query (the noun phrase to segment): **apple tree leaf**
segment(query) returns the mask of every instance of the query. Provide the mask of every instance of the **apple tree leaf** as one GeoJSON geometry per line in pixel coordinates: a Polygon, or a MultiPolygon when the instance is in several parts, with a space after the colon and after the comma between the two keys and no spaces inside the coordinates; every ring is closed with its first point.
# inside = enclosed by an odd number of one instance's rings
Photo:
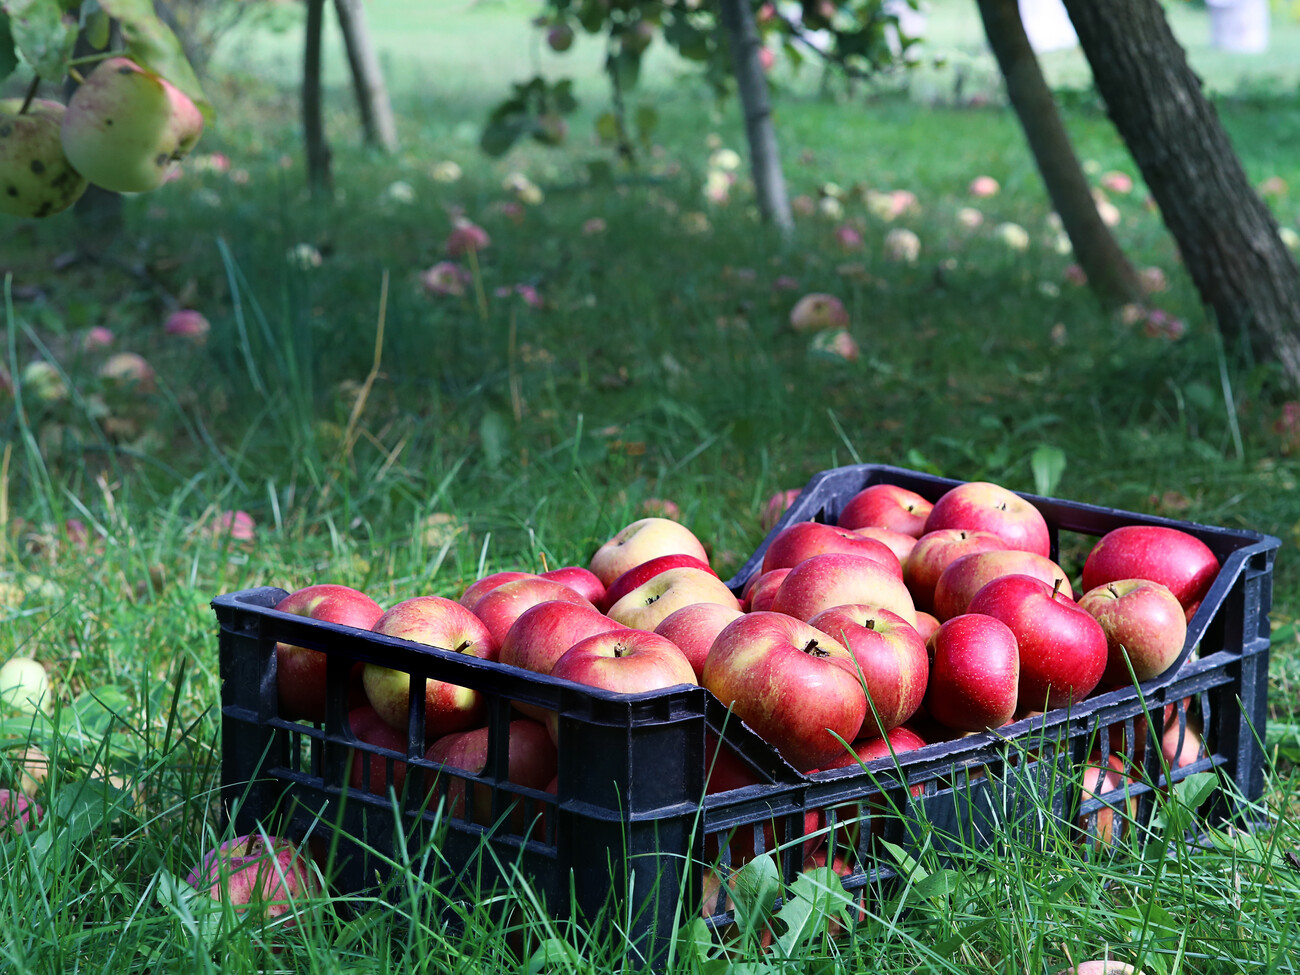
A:
{"type": "Polygon", "coordinates": [[[11,30],[8,14],[0,10],[0,81],[4,81],[15,71],[19,63],[13,35],[11,30]]]}
{"type": "Polygon", "coordinates": [[[151,0],[100,0],[100,7],[113,18],[119,21],[128,56],[165,79],[191,98],[207,120],[211,121],[214,114],[195,72],[174,32],[156,15],[151,0]]]}
{"type": "Polygon", "coordinates": [[[7,16],[9,29],[14,45],[41,78],[50,81],[61,81],[66,73],[68,61],[74,49],[78,28],[77,16],[65,12],[58,0],[1,0],[0,8],[7,16]]]}
{"type": "Polygon", "coordinates": [[[1055,492],[1066,466],[1066,457],[1064,451],[1057,447],[1041,443],[1033,452],[1030,459],[1034,480],[1036,493],[1043,496],[1050,496],[1055,492]]]}

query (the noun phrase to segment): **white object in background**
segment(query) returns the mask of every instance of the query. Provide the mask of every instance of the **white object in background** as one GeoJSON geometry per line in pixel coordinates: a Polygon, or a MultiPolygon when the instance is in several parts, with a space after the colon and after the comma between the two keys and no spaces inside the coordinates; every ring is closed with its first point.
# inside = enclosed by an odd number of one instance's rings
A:
{"type": "Polygon", "coordinates": [[[1210,18],[1210,31],[1212,47],[1222,50],[1241,53],[1260,53],[1267,49],[1269,40],[1270,18],[1269,0],[1206,0],[1210,18]]]}
{"type": "Polygon", "coordinates": [[[1020,15],[1030,44],[1036,53],[1041,53],[1074,48],[1078,43],[1075,31],[1061,0],[1019,0],[1020,15]]]}
{"type": "MultiPolygon", "coordinates": [[[[918,41],[923,40],[927,24],[927,4],[918,3],[919,9],[915,9],[905,0],[884,0],[883,11],[897,18],[897,30],[892,25],[886,28],[887,41],[892,52],[896,55],[902,50],[898,37],[900,33],[905,37],[918,41]]],[[[911,59],[920,55],[914,46],[909,52],[911,59]]]]}

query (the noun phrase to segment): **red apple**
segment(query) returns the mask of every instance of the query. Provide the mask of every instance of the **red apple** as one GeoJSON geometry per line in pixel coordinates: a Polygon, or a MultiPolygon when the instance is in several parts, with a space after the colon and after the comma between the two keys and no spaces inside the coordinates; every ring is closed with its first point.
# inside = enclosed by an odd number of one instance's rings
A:
{"type": "Polygon", "coordinates": [[[928,645],[931,639],[940,626],[940,622],[937,617],[929,613],[918,610],[916,629],[924,642],[928,645]]]}
{"type": "MultiPolygon", "coordinates": [[[[327,655],[320,651],[278,643],[276,647],[276,677],[281,717],[319,722],[325,719],[327,655]]],[[[370,596],[343,585],[321,584],[301,588],[282,599],[275,607],[277,611],[367,630],[384,614],[382,609],[370,596]]],[[[358,680],[361,667],[359,663],[354,666],[352,676],[358,680]]]]}
{"type": "Polygon", "coordinates": [[[933,506],[931,502],[911,490],[893,484],[875,484],[862,489],[846,503],[837,521],[839,527],[853,529],[866,527],[885,528],[916,538],[923,534],[926,520],[933,506]]]}
{"type": "Polygon", "coordinates": [[[606,590],[603,603],[598,604],[606,608],[611,607],[629,592],[663,572],[673,568],[690,568],[701,569],[717,578],[717,573],[712,570],[707,562],[690,555],[676,553],[657,557],[633,567],[626,571],[610,584],[606,590]]]}
{"type": "Polygon", "coordinates": [[[766,611],[771,610],[773,602],[781,584],[791,571],[791,568],[780,568],[753,576],[753,584],[748,593],[745,607],[746,611],[766,611]]]}
{"type": "MultiPolygon", "coordinates": [[[[269,918],[279,918],[307,899],[322,894],[322,886],[308,856],[287,839],[255,834],[237,837],[222,843],[217,849],[208,851],[186,877],[186,883],[213,900],[229,902],[240,915],[251,909],[269,918]]],[[[279,923],[283,926],[293,926],[295,920],[287,919],[279,923]]]]}
{"type": "Polygon", "coordinates": [[[1183,609],[1176,596],[1163,584],[1146,580],[1130,579],[1113,581],[1089,591],[1079,600],[1079,606],[1098,620],[1106,634],[1108,643],[1108,662],[1102,678],[1103,683],[1119,684],[1128,683],[1135,677],[1140,682],[1154,678],[1165,672],[1180,656],[1186,638],[1187,624],[1183,609]],[[1125,662],[1126,655],[1132,666],[1132,677],[1125,662]]]}
{"type": "Polygon", "coordinates": [[[802,620],[808,620],[830,607],[852,604],[867,604],[894,612],[911,625],[915,623],[915,611],[910,594],[899,577],[878,562],[862,556],[839,554],[826,554],[812,557],[798,564],[781,583],[772,606],[773,611],[790,615],[802,620]]]}
{"type": "Polygon", "coordinates": [[[905,565],[907,559],[917,543],[918,539],[914,536],[886,528],[874,527],[862,527],[851,530],[856,534],[879,541],[887,546],[899,560],[901,565],[905,565]]]}
{"type": "Polygon", "coordinates": [[[20,791],[0,787],[0,837],[9,834],[20,834],[36,825],[45,813],[41,806],[20,791]]]}
{"type": "MultiPolygon", "coordinates": [[[[512,784],[543,792],[557,773],[557,752],[544,726],[536,721],[521,719],[510,722],[507,749],[507,781],[512,784]]],[[[426,752],[424,759],[477,776],[483,774],[488,762],[489,729],[485,727],[447,735],[434,742],[426,752]]],[[[430,791],[445,798],[444,815],[488,826],[495,821],[492,809],[492,786],[482,783],[475,783],[469,793],[473,809],[466,810],[467,783],[465,779],[448,774],[441,774],[430,791]]],[[[520,835],[527,830],[529,801],[507,792],[502,795],[502,807],[515,803],[509,821],[509,831],[520,835]]]]}
{"type": "MultiPolygon", "coordinates": [[[[1109,845],[1114,841],[1116,806],[1122,815],[1126,796],[1125,787],[1134,783],[1134,779],[1127,776],[1124,760],[1118,755],[1111,752],[1105,765],[1101,763],[1100,753],[1093,753],[1083,771],[1082,801],[1102,799],[1106,804],[1092,813],[1095,818],[1093,833],[1101,843],[1109,845]]],[[[1129,797],[1127,801],[1129,819],[1137,815],[1137,797],[1129,797]]],[[[1088,817],[1081,817],[1078,823],[1080,829],[1089,831],[1088,817]]]]}
{"type": "Polygon", "coordinates": [[[801,489],[788,489],[778,492],[770,497],[765,506],[761,521],[764,531],[769,531],[779,522],[781,517],[794,502],[801,493],[801,489]]]}
{"type": "MultiPolygon", "coordinates": [[[[392,788],[397,795],[401,795],[406,777],[407,763],[375,753],[350,751],[348,758],[350,788],[367,790],[380,795],[388,794],[388,765],[392,765],[392,788]]],[[[364,744],[405,754],[407,749],[407,735],[393,728],[369,705],[350,710],[347,723],[353,735],[364,744]]]]}
{"type": "Polygon", "coordinates": [[[944,620],[965,613],[973,597],[984,585],[998,577],[1014,574],[1029,575],[1042,580],[1050,586],[1057,586],[1067,598],[1073,599],[1073,592],[1066,574],[1057,564],[1044,557],[1020,550],[982,552],[963,556],[948,565],[939,577],[934,590],[934,611],[937,618],[944,620]]]}
{"type": "Polygon", "coordinates": [[[1190,720],[1182,730],[1176,720],[1169,720],[1161,740],[1161,749],[1164,760],[1171,770],[1180,769],[1193,764],[1205,754],[1203,739],[1190,720]]]}
{"type": "Polygon", "coordinates": [[[461,604],[472,611],[476,603],[483,595],[504,584],[522,579],[533,578],[537,575],[529,572],[507,570],[489,574],[474,582],[466,588],[458,600],[461,604]]]}
{"type": "Polygon", "coordinates": [[[473,607],[473,612],[486,626],[499,646],[513,624],[527,609],[544,602],[559,600],[569,602],[595,610],[595,606],[572,589],[555,581],[536,578],[526,578],[508,582],[484,594],[473,607]]]}
{"type": "Polygon", "coordinates": [[[707,602],[691,604],[676,610],[659,623],[654,632],[672,641],[683,653],[691,664],[697,683],[702,676],[704,662],[715,638],[725,627],[743,614],[737,608],[707,602]]]}
{"type": "Polygon", "coordinates": [[[587,568],[579,566],[564,566],[541,573],[540,577],[566,585],[595,605],[601,606],[605,597],[605,587],[599,578],[587,568]]]}
{"type": "Polygon", "coordinates": [[[764,555],[761,571],[765,573],[777,568],[792,567],[815,556],[834,553],[854,555],[870,559],[887,568],[901,580],[902,576],[901,564],[895,554],[883,543],[854,533],[848,530],[816,522],[799,522],[785,528],[773,538],[764,555]]]}
{"type": "MultiPolygon", "coordinates": [[[[437,596],[421,596],[403,601],[384,613],[373,626],[375,632],[486,660],[497,660],[499,645],[482,621],[457,601],[437,596]]],[[[483,720],[483,700],[479,691],[431,679],[425,682],[425,731],[431,737],[475,726],[483,720]]],[[[410,701],[410,673],[368,662],[363,670],[363,682],[369,703],[387,723],[399,731],[407,730],[410,701]]]]}
{"type": "Polygon", "coordinates": [[[989,616],[966,614],[944,622],[933,637],[933,656],[925,707],[930,716],[945,726],[962,731],[981,731],[1005,725],[1015,714],[1020,671],[1020,655],[1015,635],[1006,624],[989,616]]]}
{"type": "Polygon", "coordinates": [[[924,533],[944,528],[958,528],[976,531],[988,531],[1001,537],[1011,548],[1024,550],[1046,557],[1050,555],[1051,540],[1047,524],[1041,512],[1029,502],[1005,488],[988,482],[968,482],[953,487],[938,499],[926,521],[924,533]]]}
{"type": "Polygon", "coordinates": [[[912,626],[892,612],[869,605],[855,604],[835,607],[822,612],[809,621],[810,625],[834,637],[847,647],[856,658],[869,701],[869,706],[860,734],[864,737],[878,737],[909,719],[918,709],[924,697],[929,674],[929,662],[925,644],[912,626]]]}
{"type": "Polygon", "coordinates": [[[652,630],[676,609],[698,602],[712,602],[738,609],[739,603],[726,584],[709,571],[687,567],[679,567],[666,570],[625,594],[608,611],[609,616],[631,628],[652,630]]]}
{"type": "Polygon", "coordinates": [[[649,691],[685,684],[697,684],[694,670],[682,651],[671,640],[652,632],[634,629],[622,629],[589,637],[572,646],[553,666],[551,676],[619,693],[633,693],[649,691]]]}
{"type": "Polygon", "coordinates": [[[685,553],[708,563],[708,555],[703,545],[689,529],[677,522],[667,518],[647,517],[633,522],[622,529],[596,551],[591,560],[590,569],[607,587],[628,569],[662,555],[685,553]]]}
{"type": "Polygon", "coordinates": [[[624,627],[592,607],[559,600],[539,603],[522,613],[508,631],[497,658],[499,662],[548,675],[556,661],[576,643],[596,634],[624,627]]]}
{"type": "Polygon", "coordinates": [[[705,662],[703,683],[714,695],[801,771],[817,768],[843,751],[845,742],[855,740],[866,713],[866,699],[849,649],[807,624],[780,613],[749,613],[727,626],[716,639],[705,662]]]}
{"type": "Polygon", "coordinates": [[[1088,555],[1083,571],[1082,584],[1085,592],[1119,579],[1141,578],[1161,583],[1171,590],[1185,609],[1200,601],[1205,595],[1219,571],[1219,562],[1206,544],[1188,533],[1168,527],[1131,525],[1114,529],[1099,540],[1088,555]]]}
{"type": "Polygon", "coordinates": [[[934,589],[943,570],[956,559],[979,552],[1007,549],[1007,545],[1000,537],[989,532],[969,531],[961,529],[942,529],[922,536],[908,557],[904,566],[904,579],[919,610],[929,611],[933,609],[934,589]]]}
{"type": "Polygon", "coordinates": [[[1019,649],[1020,667],[1018,704],[1021,709],[1051,709],[1083,701],[1098,684],[1108,661],[1106,634],[1095,619],[1066,596],[1038,578],[1024,575],[1008,575],[995,579],[982,588],[970,602],[969,613],[992,616],[1007,624],[1015,635],[1019,649]]]}

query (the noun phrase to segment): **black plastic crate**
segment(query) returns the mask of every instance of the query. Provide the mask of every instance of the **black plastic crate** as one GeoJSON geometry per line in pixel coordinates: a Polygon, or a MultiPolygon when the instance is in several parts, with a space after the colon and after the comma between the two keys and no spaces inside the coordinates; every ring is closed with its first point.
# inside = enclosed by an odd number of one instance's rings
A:
{"type": "MultiPolygon", "coordinates": [[[[1220,559],[1222,570],[1191,622],[1182,666],[1155,680],[985,733],[936,744],[870,765],[808,775],[795,771],[702,688],[680,688],[639,695],[614,694],[390,637],[274,612],[284,590],[266,588],[219,596],[213,603],[220,627],[224,806],[239,832],[265,827],[321,845],[336,844],[336,882],[347,891],[382,886],[395,849],[417,850],[434,836],[436,799],[452,783],[465,790],[465,809],[440,821],[443,884],[490,884],[525,876],[553,913],[592,916],[614,902],[630,923],[633,946],[647,958],[659,958],[677,918],[699,912],[725,923],[725,896],[701,900],[707,870],[726,875],[743,857],[778,850],[783,879],[793,882],[813,845],[844,860],[845,888],[858,891],[893,874],[874,841],[877,835],[914,850],[923,830],[941,851],[986,846],[1010,829],[1032,840],[1051,828],[1098,834],[1098,813],[1134,800],[1136,823],[1150,814],[1152,788],[1165,788],[1157,747],[1167,712],[1181,730],[1193,714],[1203,725],[1208,748],[1196,762],[1172,771],[1172,780],[1217,767],[1248,800],[1262,793],[1272,561],[1279,541],[1259,533],[1214,528],[1055,499],[1026,496],[1045,513],[1056,550],[1063,532],[1097,536],[1126,523],[1177,526],[1205,541],[1220,559]],[[426,763],[422,687],[427,678],[479,689],[489,703],[489,758],[482,776],[426,763]],[[406,748],[393,751],[361,744],[346,727],[348,676],[354,661],[375,662],[413,675],[406,748]],[[558,787],[555,795],[506,782],[507,738],[515,701],[559,712],[558,787]],[[280,718],[275,673],[277,641],[322,650],[331,659],[326,721],[317,724],[280,718]],[[1078,772],[1096,750],[1103,765],[1113,750],[1146,770],[1128,791],[1081,798],[1078,772]],[[717,736],[760,784],[704,796],[717,736]],[[349,752],[376,757],[383,774],[360,790],[347,786],[349,752]],[[408,770],[396,814],[388,789],[399,762],[408,770]],[[1144,733],[1154,745],[1139,754],[1144,733]]],[[[897,483],[933,500],[957,482],[886,466],[861,465],[822,472],[812,480],[773,532],[796,520],[834,521],[844,503],[869,483],[897,483]]],[[[738,592],[760,562],[770,536],[729,585],[738,592]]]]}

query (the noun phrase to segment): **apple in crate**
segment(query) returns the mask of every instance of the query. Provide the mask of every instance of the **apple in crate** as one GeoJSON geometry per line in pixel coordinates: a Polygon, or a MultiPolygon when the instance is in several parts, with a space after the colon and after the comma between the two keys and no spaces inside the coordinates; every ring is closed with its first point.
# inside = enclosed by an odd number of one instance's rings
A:
{"type": "Polygon", "coordinates": [[[870,704],[860,734],[865,737],[877,737],[907,721],[922,704],[929,675],[929,661],[925,644],[915,629],[895,613],[870,605],[855,604],[835,607],[818,614],[809,621],[810,625],[836,638],[851,651],[856,659],[870,704]]]}
{"type": "Polygon", "coordinates": [[[1009,547],[1028,551],[1049,558],[1051,544],[1050,533],[1044,517],[1034,505],[1002,486],[987,482],[969,482],[953,487],[938,499],[926,520],[925,534],[945,527],[990,532],[1002,538],[1009,547]]]}
{"type": "Polygon", "coordinates": [[[761,571],[765,573],[778,568],[793,567],[815,556],[834,553],[854,555],[868,558],[887,568],[902,580],[902,570],[898,557],[882,542],[855,533],[849,530],[816,522],[799,522],[785,528],[773,538],[764,555],[761,571]]]}
{"type": "Polygon", "coordinates": [[[995,617],[1010,627],[1017,640],[1020,668],[1018,705],[1021,710],[1048,710],[1080,702],[1096,688],[1106,667],[1108,655],[1106,634],[1098,622],[1063,593],[1035,577],[1015,574],[994,579],[981,589],[970,602],[969,613],[995,617]]]}
{"type": "Polygon", "coordinates": [[[557,660],[575,644],[591,636],[613,630],[625,629],[622,625],[592,607],[554,599],[529,608],[515,622],[508,631],[497,658],[499,662],[543,674],[549,674],[557,660]]]}
{"type": "Polygon", "coordinates": [[[910,594],[899,576],[877,561],[862,556],[842,554],[826,554],[812,557],[796,565],[781,583],[772,606],[773,611],[787,614],[806,621],[827,609],[840,605],[865,604],[886,609],[900,616],[910,625],[915,624],[915,610],[910,594]]]}
{"type": "MultiPolygon", "coordinates": [[[[397,795],[402,795],[408,763],[376,753],[351,750],[348,755],[347,766],[350,787],[355,790],[366,790],[383,796],[388,792],[388,765],[392,764],[392,786],[397,795]]],[[[407,734],[392,727],[369,704],[349,711],[347,724],[353,736],[366,745],[404,754],[407,749],[407,734]]]]}
{"type": "Polygon", "coordinates": [[[1000,537],[989,532],[968,531],[963,529],[941,529],[923,535],[909,554],[904,567],[904,580],[913,596],[917,610],[932,611],[935,586],[944,569],[959,558],[980,552],[1006,549],[1007,545],[1000,537]]]}
{"type": "Polygon", "coordinates": [[[1163,674],[1179,658],[1185,642],[1187,627],[1184,611],[1176,596],[1163,584],[1147,580],[1129,579],[1114,581],[1088,591],[1079,601],[1079,606],[1093,616],[1105,631],[1108,643],[1108,663],[1101,679],[1104,684],[1128,684],[1135,678],[1139,683],[1163,674]],[[1126,655],[1132,667],[1132,675],[1125,661],[1126,655]]]}
{"type": "Polygon", "coordinates": [[[608,586],[605,592],[602,605],[607,609],[611,607],[630,591],[649,581],[661,573],[674,568],[693,568],[702,570],[717,578],[717,573],[704,561],[693,556],[679,553],[657,557],[633,567],[622,574],[608,586]]]}
{"type": "Polygon", "coordinates": [[[916,538],[922,535],[933,504],[917,493],[897,485],[887,484],[875,484],[862,489],[846,503],[837,520],[837,525],[842,528],[855,529],[866,527],[886,528],[916,538]]]}
{"type": "Polygon", "coordinates": [[[862,527],[851,530],[855,534],[878,541],[887,546],[899,560],[900,564],[904,566],[908,557],[917,544],[918,539],[914,536],[886,528],[876,527],[862,527]]]}
{"type": "Polygon", "coordinates": [[[705,662],[703,684],[754,731],[774,746],[791,765],[802,771],[814,770],[844,751],[843,742],[855,740],[868,708],[852,653],[828,635],[803,622],[778,612],[748,613],[727,626],[716,639],[705,662]]]}
{"type": "MultiPolygon", "coordinates": [[[[537,721],[521,719],[510,722],[506,761],[508,783],[543,792],[557,774],[558,763],[557,752],[545,727],[537,721]]],[[[466,779],[442,772],[432,783],[431,794],[445,797],[444,815],[490,827],[495,821],[492,808],[492,786],[475,782],[468,792],[466,779]],[[466,808],[467,794],[473,808],[466,808]]],[[[488,765],[490,728],[485,727],[446,735],[433,743],[425,754],[425,760],[477,775],[483,775],[488,765]]],[[[502,810],[514,803],[507,831],[519,834],[526,833],[531,817],[527,810],[532,805],[521,797],[507,792],[502,795],[502,810]]]]}
{"type": "Polygon", "coordinates": [[[473,608],[473,612],[487,627],[498,646],[503,642],[511,626],[528,609],[541,603],[551,601],[565,601],[595,610],[595,606],[588,600],[567,586],[554,581],[535,577],[511,581],[489,591],[478,600],[473,608]]]}
{"type": "Polygon", "coordinates": [[[707,563],[708,555],[702,543],[690,530],[678,522],[662,517],[647,517],[633,522],[622,529],[597,550],[591,558],[590,569],[607,587],[623,573],[637,565],[663,555],[674,554],[689,554],[707,563]]]}
{"type": "Polygon", "coordinates": [[[523,579],[536,578],[536,574],[522,571],[504,570],[487,575],[477,580],[467,587],[458,600],[461,604],[472,611],[477,602],[487,593],[507,583],[523,579]]]}
{"type": "Polygon", "coordinates": [[[933,652],[925,708],[934,720],[947,727],[963,731],[981,731],[1005,725],[1015,715],[1020,673],[1020,656],[1016,636],[1006,624],[990,616],[967,614],[943,622],[932,639],[933,652]]]}
{"type": "MultiPolygon", "coordinates": [[[[276,647],[276,677],[281,717],[319,722],[325,720],[327,655],[320,651],[279,643],[276,647]]],[[[383,614],[383,609],[366,594],[346,586],[329,584],[307,586],[289,594],[274,607],[276,611],[342,625],[369,630],[383,614]]],[[[352,680],[359,683],[362,666],[358,661],[352,668],[352,680]]],[[[350,699],[349,703],[355,705],[361,701],[350,699]]]]}
{"type": "MultiPolygon", "coordinates": [[[[189,885],[214,900],[228,902],[241,914],[252,910],[272,919],[282,917],[306,900],[321,894],[323,886],[307,855],[292,842],[283,838],[256,834],[237,837],[222,843],[217,849],[207,851],[185,880],[189,885]]],[[[291,917],[282,922],[286,926],[292,926],[295,922],[291,917]]]]}
{"type": "Polygon", "coordinates": [[[697,683],[701,677],[705,659],[717,635],[728,625],[743,614],[740,609],[716,603],[703,602],[689,605],[676,610],[659,623],[654,632],[672,641],[683,653],[691,664],[697,683]]]}
{"type": "Polygon", "coordinates": [[[626,594],[610,607],[608,614],[611,618],[631,628],[653,630],[672,613],[685,606],[700,602],[712,602],[732,608],[739,608],[738,601],[727,585],[709,571],[686,567],[679,567],[662,572],[626,594]]]}
{"type": "Polygon", "coordinates": [[[587,568],[579,566],[564,566],[541,573],[539,577],[566,585],[597,606],[601,605],[605,597],[605,587],[599,578],[587,568]]]}
{"type": "Polygon", "coordinates": [[[1099,540],[1088,555],[1083,569],[1082,584],[1084,592],[1117,580],[1139,578],[1158,582],[1168,587],[1186,610],[1203,599],[1220,570],[1219,562],[1207,545],[1191,534],[1170,527],[1131,525],[1114,529],[1099,540]]]}
{"type": "Polygon", "coordinates": [[[768,571],[754,577],[746,595],[744,608],[748,611],[766,611],[771,610],[773,602],[781,584],[792,570],[788,567],[768,571]]]}
{"type": "Polygon", "coordinates": [[[1111,752],[1104,765],[1099,753],[1094,753],[1084,768],[1081,801],[1101,800],[1106,803],[1091,814],[1093,821],[1090,825],[1087,816],[1081,816],[1077,824],[1081,830],[1091,832],[1103,844],[1111,844],[1115,837],[1115,817],[1118,809],[1121,815],[1126,804],[1130,820],[1136,816],[1138,803],[1136,797],[1127,797],[1127,787],[1135,783],[1134,779],[1127,776],[1123,757],[1111,752]]]}
{"type": "Polygon", "coordinates": [[[967,612],[971,600],[984,585],[1001,576],[1020,574],[1036,577],[1051,586],[1056,586],[1068,598],[1073,599],[1073,592],[1066,574],[1062,568],[1048,558],[1020,550],[1010,550],[982,552],[963,556],[947,566],[936,583],[933,600],[934,612],[937,618],[944,620],[967,612]]]}
{"type": "MultiPolygon", "coordinates": [[[[375,632],[486,660],[497,660],[499,645],[484,623],[456,601],[438,596],[421,596],[406,600],[389,609],[373,626],[375,632]]],[[[429,737],[471,727],[483,720],[483,696],[476,690],[438,680],[425,680],[424,694],[425,730],[429,737]]],[[[368,700],[377,713],[392,727],[404,732],[409,723],[411,674],[369,662],[363,670],[363,682],[368,700]]]]}
{"type": "Polygon", "coordinates": [[[681,650],[669,639],[653,632],[635,629],[620,629],[589,637],[572,646],[553,666],[551,676],[619,693],[637,693],[681,685],[697,685],[693,668],[681,650]]]}

